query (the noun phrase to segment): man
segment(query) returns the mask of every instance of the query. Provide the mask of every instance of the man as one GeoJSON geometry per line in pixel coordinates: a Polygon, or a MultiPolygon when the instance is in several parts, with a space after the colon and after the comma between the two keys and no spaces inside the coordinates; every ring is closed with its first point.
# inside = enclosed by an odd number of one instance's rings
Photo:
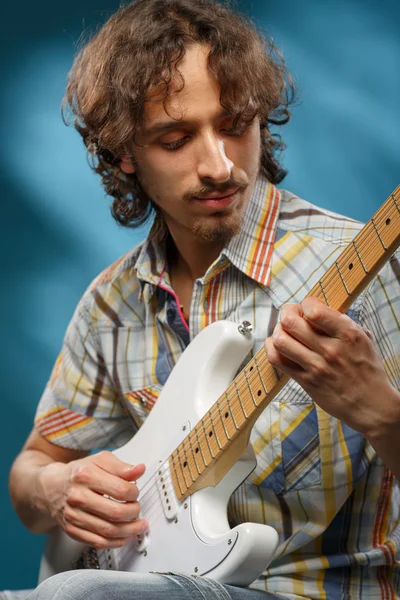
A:
{"type": "MultiPolygon", "coordinates": [[[[269,523],[279,532],[279,547],[270,567],[250,588],[242,589],[180,574],[138,574],[84,570],[57,575],[40,585],[31,598],[156,598],[162,595],[178,600],[194,596],[213,599],[310,598],[395,598],[400,591],[398,562],[400,542],[399,509],[400,440],[399,345],[399,265],[394,258],[344,316],[315,298],[302,299],[359,230],[359,224],[315,207],[274,186],[285,176],[274,154],[282,145],[270,134],[270,125],[287,123],[293,87],[273,44],[263,43],[250,23],[221,5],[207,0],[140,0],[116,12],[77,58],[68,84],[67,101],[107,192],[114,197],[113,214],[120,224],[134,226],[143,222],[153,210],[156,218],[148,239],[101,274],[84,294],[68,329],[63,348],[38,408],[35,426],[12,469],[10,479],[11,498],[22,521],[34,532],[47,533],[58,524],[69,536],[94,548],[119,548],[148,529],[146,515],[140,516],[139,488],[145,465],[126,464],[108,452],[90,455],[90,451],[120,446],[134,434],[145,419],[182,352],[197,333],[215,320],[251,321],[255,330],[255,351],[264,346],[270,363],[293,378],[271,403],[254,426],[251,439],[257,458],[257,468],[230,499],[229,516],[232,524],[247,521],[269,523]]],[[[81,566],[90,565],[85,554],[81,566]]]]}

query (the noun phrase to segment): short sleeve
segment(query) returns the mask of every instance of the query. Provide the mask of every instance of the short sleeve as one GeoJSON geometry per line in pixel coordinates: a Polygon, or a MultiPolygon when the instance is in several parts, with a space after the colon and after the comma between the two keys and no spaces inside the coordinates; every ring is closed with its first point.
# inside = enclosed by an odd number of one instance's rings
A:
{"type": "Polygon", "coordinates": [[[80,301],[66,332],[61,352],[55,364],[51,375],[38,406],[35,418],[35,426],[38,432],[50,442],[63,447],[88,451],[118,447],[130,439],[135,432],[134,426],[108,373],[98,343],[96,331],[96,323],[91,314],[91,297],[88,293],[80,301]]]}

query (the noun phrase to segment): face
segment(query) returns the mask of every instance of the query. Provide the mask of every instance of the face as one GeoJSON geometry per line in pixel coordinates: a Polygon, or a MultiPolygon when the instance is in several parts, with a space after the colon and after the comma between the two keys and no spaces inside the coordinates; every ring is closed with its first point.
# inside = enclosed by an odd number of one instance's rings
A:
{"type": "Polygon", "coordinates": [[[194,46],[188,49],[179,69],[184,79],[185,84],[183,89],[170,95],[164,108],[162,99],[158,98],[155,91],[145,106],[143,131],[137,141],[141,145],[133,147],[133,160],[127,156],[122,158],[121,169],[127,173],[135,172],[143,189],[161,211],[173,238],[192,236],[198,241],[223,244],[240,230],[243,213],[252,191],[260,167],[260,131],[258,117],[249,125],[239,125],[237,129],[232,128],[234,115],[227,113],[220,104],[220,87],[207,67],[208,49],[202,46],[194,46]]]}

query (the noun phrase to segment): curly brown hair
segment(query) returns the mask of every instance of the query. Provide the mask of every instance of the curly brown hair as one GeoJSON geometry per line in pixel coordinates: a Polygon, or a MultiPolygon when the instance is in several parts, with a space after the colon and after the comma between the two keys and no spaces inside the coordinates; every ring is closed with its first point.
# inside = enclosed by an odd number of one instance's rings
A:
{"type": "Polygon", "coordinates": [[[144,105],[149,96],[150,88],[163,89],[164,106],[170,92],[178,79],[183,90],[184,82],[178,68],[187,48],[195,44],[206,45],[210,48],[208,65],[220,86],[220,104],[235,117],[234,126],[241,120],[251,120],[259,116],[262,136],[261,171],[273,183],[279,183],[286,174],[275,155],[285,147],[279,135],[271,134],[269,125],[282,125],[290,120],[289,106],[295,98],[296,91],[281,55],[270,38],[264,33],[259,32],[249,19],[233,10],[228,4],[210,0],[137,0],[117,10],[77,55],[71,70],[63,105],[65,120],[69,109],[75,127],[81,135],[92,158],[91,166],[101,177],[106,193],[114,198],[111,211],[116,221],[123,226],[136,227],[144,223],[154,211],[161,221],[161,215],[141,187],[135,175],[124,174],[119,167],[120,160],[142,128],[144,105]]]}

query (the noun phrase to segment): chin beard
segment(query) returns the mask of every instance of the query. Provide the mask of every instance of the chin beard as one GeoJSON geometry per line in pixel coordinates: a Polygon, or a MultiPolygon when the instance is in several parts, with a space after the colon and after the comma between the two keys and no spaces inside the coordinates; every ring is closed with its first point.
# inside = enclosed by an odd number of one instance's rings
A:
{"type": "Polygon", "coordinates": [[[208,243],[213,242],[217,242],[224,245],[231,240],[231,238],[238,234],[242,228],[243,218],[243,214],[235,214],[228,217],[220,217],[216,216],[212,219],[207,219],[196,221],[193,226],[192,229],[193,234],[198,241],[202,241],[208,243]]]}

